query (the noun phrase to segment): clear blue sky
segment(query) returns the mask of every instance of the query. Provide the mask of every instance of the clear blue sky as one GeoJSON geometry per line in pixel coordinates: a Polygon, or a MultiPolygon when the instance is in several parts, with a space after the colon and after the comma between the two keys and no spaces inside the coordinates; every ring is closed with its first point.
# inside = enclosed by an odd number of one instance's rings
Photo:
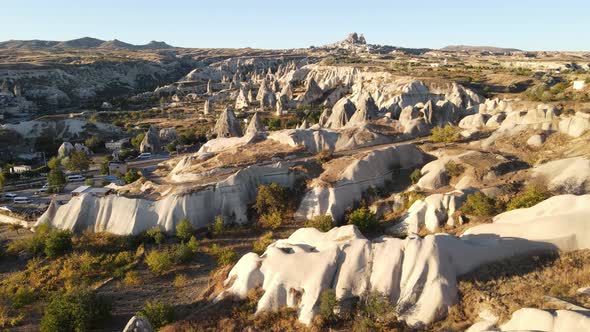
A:
{"type": "Polygon", "coordinates": [[[530,50],[590,50],[590,0],[487,0],[455,0],[437,1],[431,0],[379,1],[365,0],[353,1],[343,0],[337,1],[305,0],[285,1],[229,0],[190,1],[116,0],[75,1],[55,0],[25,0],[15,1],[3,0],[0,9],[0,40],[17,39],[34,39],[65,40],[88,36],[107,40],[116,39],[137,44],[158,40],[185,47],[235,47],[290,48],[325,44],[342,39],[351,31],[363,32],[369,43],[411,47],[425,47],[436,48],[451,44],[485,45],[520,48],[530,50]]]}

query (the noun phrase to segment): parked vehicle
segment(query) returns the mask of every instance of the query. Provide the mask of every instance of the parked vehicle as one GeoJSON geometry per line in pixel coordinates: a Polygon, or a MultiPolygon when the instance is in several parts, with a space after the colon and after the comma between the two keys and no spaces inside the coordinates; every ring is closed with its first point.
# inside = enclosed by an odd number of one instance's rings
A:
{"type": "Polygon", "coordinates": [[[17,196],[19,197],[15,197],[13,201],[16,204],[26,204],[31,203],[31,199],[30,199],[27,197],[21,196],[17,196]]]}
{"type": "Polygon", "coordinates": [[[67,177],[67,182],[81,182],[85,181],[85,177],[81,175],[70,175],[68,176],[67,177]]]}
{"type": "Polygon", "coordinates": [[[4,199],[13,200],[16,196],[17,198],[17,194],[11,193],[4,193],[3,197],[4,199]]]}
{"type": "Polygon", "coordinates": [[[47,191],[49,188],[49,184],[47,183],[43,185],[44,186],[37,191],[41,192],[47,192],[47,191]]]}
{"type": "Polygon", "coordinates": [[[135,159],[148,159],[152,157],[152,154],[150,153],[142,153],[135,159]]]}

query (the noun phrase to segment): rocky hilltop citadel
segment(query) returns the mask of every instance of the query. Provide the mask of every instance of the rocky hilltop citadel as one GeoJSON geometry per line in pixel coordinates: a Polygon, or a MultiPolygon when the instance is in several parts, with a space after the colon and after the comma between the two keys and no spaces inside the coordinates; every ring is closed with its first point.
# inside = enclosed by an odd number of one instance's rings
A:
{"type": "MultiPolygon", "coordinates": [[[[584,264],[590,263],[590,54],[457,46],[438,50],[406,48],[369,44],[362,34],[352,33],[343,41],[319,47],[289,50],[223,49],[183,49],[156,42],[142,46],[86,38],[72,42],[14,41],[0,43],[0,83],[1,136],[6,142],[5,155],[25,154],[48,137],[61,145],[61,158],[75,151],[92,152],[80,143],[89,137],[130,140],[138,153],[163,157],[155,162],[120,157],[134,149],[117,151],[115,161],[137,171],[126,183],[110,183],[97,192],[73,193],[67,200],[53,195],[40,216],[26,225],[34,229],[69,230],[75,239],[69,263],[99,269],[101,256],[91,263],[74,263],[74,255],[93,255],[93,249],[83,244],[104,234],[133,243],[144,241],[140,248],[124,243],[112,264],[131,256],[110,279],[82,274],[81,279],[93,283],[96,294],[114,296],[113,312],[118,312],[106,328],[128,331],[149,331],[162,326],[138,306],[150,298],[171,302],[177,307],[177,322],[165,321],[165,330],[300,330],[362,330],[575,331],[590,330],[590,275],[584,264]],[[197,241],[199,247],[175,266],[154,267],[154,260],[197,241]],[[172,272],[185,278],[170,286],[172,272]],[[141,274],[148,282],[133,284],[131,279],[141,274]]],[[[12,278],[22,278],[28,292],[42,289],[16,267],[0,285],[0,293],[14,303],[12,278]]],[[[39,318],[22,319],[24,328],[37,326],[39,318]]],[[[16,248],[23,258],[32,253],[16,248]]]]}

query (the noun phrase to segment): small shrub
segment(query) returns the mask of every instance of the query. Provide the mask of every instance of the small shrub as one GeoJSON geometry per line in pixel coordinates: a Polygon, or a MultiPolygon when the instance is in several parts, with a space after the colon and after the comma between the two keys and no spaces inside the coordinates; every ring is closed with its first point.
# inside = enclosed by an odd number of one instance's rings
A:
{"type": "Polygon", "coordinates": [[[481,217],[489,217],[493,216],[498,212],[497,208],[497,204],[495,200],[481,192],[477,192],[467,196],[466,200],[459,210],[463,214],[476,216],[481,217]]]}
{"type": "Polygon", "coordinates": [[[174,254],[174,261],[178,264],[183,264],[187,263],[192,259],[194,254],[187,244],[183,243],[181,243],[175,247],[174,254]]]}
{"type": "Polygon", "coordinates": [[[273,232],[268,232],[263,235],[257,240],[253,243],[253,251],[258,254],[261,255],[266,249],[270,244],[274,242],[273,237],[273,232]]]}
{"type": "Polygon", "coordinates": [[[108,318],[111,308],[110,304],[102,298],[95,295],[95,293],[88,291],[78,291],[78,292],[55,295],[51,300],[45,309],[45,313],[41,321],[40,328],[41,332],[66,331],[85,331],[89,329],[94,322],[108,318]]]}
{"type": "Polygon", "coordinates": [[[463,166],[454,162],[455,161],[449,161],[445,166],[446,171],[449,176],[454,177],[461,176],[459,175],[463,174],[464,170],[463,166]]]}
{"type": "Polygon", "coordinates": [[[283,220],[281,212],[277,211],[271,211],[273,212],[263,214],[260,219],[262,227],[273,229],[273,230],[278,228],[282,226],[283,220]]]}
{"type": "Polygon", "coordinates": [[[137,271],[130,271],[126,272],[124,277],[123,280],[123,284],[126,286],[138,286],[142,283],[142,279],[137,271]]]}
{"type": "Polygon", "coordinates": [[[444,126],[446,127],[436,127],[432,129],[431,134],[431,141],[439,143],[450,143],[455,142],[459,140],[459,128],[449,125],[444,126]]]}
{"type": "Polygon", "coordinates": [[[217,215],[219,216],[216,216],[214,221],[210,228],[212,234],[213,233],[215,235],[220,235],[224,233],[226,229],[224,220],[222,216],[221,215],[217,215]]]}
{"type": "Polygon", "coordinates": [[[550,196],[546,189],[540,186],[536,185],[532,185],[508,202],[507,206],[507,210],[511,210],[531,207],[545,200],[550,196]]]}
{"type": "Polygon", "coordinates": [[[174,281],[174,287],[179,288],[186,287],[189,283],[189,281],[185,274],[178,274],[180,275],[176,275],[174,281]]]}
{"type": "Polygon", "coordinates": [[[355,225],[360,231],[364,231],[368,230],[373,229],[379,224],[374,213],[370,211],[367,207],[362,207],[353,211],[348,215],[347,219],[349,224],[355,225]]]}
{"type": "Polygon", "coordinates": [[[116,254],[115,259],[114,257],[113,263],[117,266],[124,266],[129,264],[133,262],[134,258],[132,253],[128,251],[124,251],[116,254]]]}
{"type": "Polygon", "coordinates": [[[154,300],[156,301],[147,301],[143,308],[138,312],[138,315],[145,318],[149,321],[153,328],[157,330],[162,327],[173,322],[175,318],[174,308],[170,305],[154,300]]]}
{"type": "Polygon", "coordinates": [[[146,232],[149,237],[153,239],[155,243],[159,245],[164,241],[165,237],[160,227],[156,226],[154,226],[146,232]]]}
{"type": "Polygon", "coordinates": [[[413,191],[407,191],[400,194],[400,195],[403,201],[403,205],[402,210],[408,210],[417,200],[424,199],[426,195],[413,191]]]}
{"type": "Polygon", "coordinates": [[[46,255],[50,258],[54,258],[66,254],[72,250],[72,233],[69,231],[62,230],[50,233],[45,242],[45,246],[44,251],[46,255]]]}
{"type": "Polygon", "coordinates": [[[176,227],[176,236],[182,241],[186,241],[190,239],[194,232],[194,229],[191,224],[189,219],[187,218],[182,218],[179,222],[176,227]]]}
{"type": "Polygon", "coordinates": [[[19,287],[11,297],[12,303],[15,308],[20,308],[26,305],[34,302],[38,299],[39,295],[35,290],[28,286],[19,287]]]}
{"type": "Polygon", "coordinates": [[[255,205],[256,210],[260,216],[270,213],[274,211],[282,212],[286,210],[287,206],[287,196],[288,192],[286,188],[283,187],[276,183],[272,183],[269,185],[260,185],[258,188],[258,192],[255,205]]]}
{"type": "Polygon", "coordinates": [[[187,243],[187,245],[188,249],[193,253],[191,254],[196,254],[198,251],[198,242],[195,236],[191,236],[191,237],[187,243]]]}
{"type": "Polygon", "coordinates": [[[86,184],[84,185],[90,186],[94,186],[94,179],[92,178],[86,178],[84,182],[86,184]]]}
{"type": "Polygon", "coordinates": [[[305,226],[306,227],[312,227],[317,229],[323,232],[326,232],[333,228],[334,226],[333,218],[329,215],[318,215],[311,219],[306,221],[305,226]]]}
{"type": "Polygon", "coordinates": [[[174,265],[174,261],[172,255],[168,251],[162,250],[151,250],[147,255],[145,260],[148,267],[153,273],[158,274],[162,274],[171,269],[174,265]]]}
{"type": "Polygon", "coordinates": [[[378,292],[371,292],[364,297],[361,301],[361,311],[364,316],[369,318],[373,320],[373,321],[382,320],[388,313],[395,312],[388,300],[388,299],[378,292]]]}
{"type": "Polygon", "coordinates": [[[322,292],[320,296],[320,300],[319,313],[323,320],[329,322],[335,320],[336,316],[334,312],[338,304],[338,301],[336,297],[334,289],[327,289],[322,292]]]}
{"type": "Polygon", "coordinates": [[[140,179],[141,177],[141,175],[135,169],[131,169],[127,171],[123,177],[123,179],[126,184],[130,184],[140,179]]]}
{"type": "Polygon", "coordinates": [[[418,169],[414,169],[410,175],[410,180],[412,184],[416,184],[422,176],[421,171],[421,170],[417,168],[418,169]]]}
{"type": "Polygon", "coordinates": [[[235,250],[231,248],[220,248],[216,243],[215,246],[214,244],[210,250],[210,251],[216,258],[218,266],[223,267],[223,266],[227,266],[233,264],[237,261],[237,254],[235,250]]]}

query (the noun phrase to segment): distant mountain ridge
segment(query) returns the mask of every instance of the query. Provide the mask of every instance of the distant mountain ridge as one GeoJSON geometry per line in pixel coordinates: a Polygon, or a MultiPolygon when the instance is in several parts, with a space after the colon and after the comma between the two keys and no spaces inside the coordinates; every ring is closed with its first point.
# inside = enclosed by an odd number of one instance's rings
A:
{"type": "Polygon", "coordinates": [[[81,38],[65,41],[32,40],[12,40],[0,42],[0,49],[67,49],[71,48],[88,49],[126,50],[154,50],[176,48],[162,41],[152,41],[147,44],[141,45],[136,45],[128,43],[115,39],[114,40],[106,41],[90,37],[81,38]]]}
{"type": "Polygon", "coordinates": [[[491,52],[495,53],[514,52],[520,52],[523,50],[512,48],[505,48],[489,46],[482,46],[460,45],[450,45],[439,49],[442,51],[446,51],[457,52],[461,51],[482,52],[491,52]]]}

